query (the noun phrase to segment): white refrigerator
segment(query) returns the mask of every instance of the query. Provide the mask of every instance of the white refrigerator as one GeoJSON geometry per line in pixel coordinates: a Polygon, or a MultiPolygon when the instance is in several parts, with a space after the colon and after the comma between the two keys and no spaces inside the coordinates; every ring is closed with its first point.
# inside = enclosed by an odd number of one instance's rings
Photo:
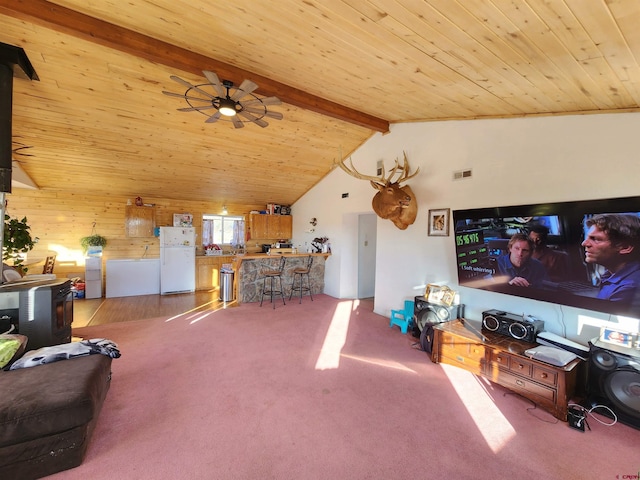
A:
{"type": "Polygon", "coordinates": [[[160,227],[160,293],[163,294],[191,292],[195,292],[195,253],[196,237],[194,228],[184,227],[160,227]]]}

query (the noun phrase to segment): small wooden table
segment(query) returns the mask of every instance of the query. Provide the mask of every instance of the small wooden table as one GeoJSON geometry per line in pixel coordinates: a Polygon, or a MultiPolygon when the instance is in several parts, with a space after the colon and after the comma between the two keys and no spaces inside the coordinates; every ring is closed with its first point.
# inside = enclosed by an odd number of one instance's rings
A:
{"type": "Polygon", "coordinates": [[[580,367],[583,362],[577,358],[562,368],[532,359],[524,355],[524,351],[536,345],[494,333],[481,331],[480,323],[461,319],[435,325],[431,360],[435,363],[444,363],[457,366],[505,387],[532,401],[541,408],[563,421],[567,421],[567,404],[575,393],[580,367]]]}

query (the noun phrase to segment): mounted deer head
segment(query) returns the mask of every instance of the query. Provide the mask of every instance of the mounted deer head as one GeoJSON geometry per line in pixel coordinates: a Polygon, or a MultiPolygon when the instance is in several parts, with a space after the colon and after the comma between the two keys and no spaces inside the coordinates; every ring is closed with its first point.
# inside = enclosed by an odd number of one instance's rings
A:
{"type": "Polygon", "coordinates": [[[411,176],[409,173],[410,169],[406,153],[404,151],[404,165],[400,165],[397,158],[388,176],[385,176],[384,165],[380,177],[364,175],[357,171],[350,159],[350,168],[345,165],[344,160],[340,161],[339,166],[347,173],[356,178],[370,181],[372,186],[378,191],[372,201],[373,210],[381,218],[391,220],[397,228],[403,230],[414,223],[417,213],[417,202],[414,194],[409,186],[400,187],[401,183],[413,178],[419,171],[419,167],[411,176]],[[395,181],[393,177],[398,173],[399,177],[395,181]]]}

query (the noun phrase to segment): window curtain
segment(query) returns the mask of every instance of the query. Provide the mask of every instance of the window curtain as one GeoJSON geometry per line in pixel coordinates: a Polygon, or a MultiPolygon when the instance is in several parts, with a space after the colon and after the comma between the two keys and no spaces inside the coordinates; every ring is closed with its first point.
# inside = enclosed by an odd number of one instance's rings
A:
{"type": "Polygon", "coordinates": [[[203,225],[202,242],[204,246],[213,244],[213,220],[203,220],[203,225]]]}
{"type": "Polygon", "coordinates": [[[239,247],[244,246],[245,242],[245,222],[236,220],[233,224],[233,238],[231,243],[235,247],[239,247]]]}

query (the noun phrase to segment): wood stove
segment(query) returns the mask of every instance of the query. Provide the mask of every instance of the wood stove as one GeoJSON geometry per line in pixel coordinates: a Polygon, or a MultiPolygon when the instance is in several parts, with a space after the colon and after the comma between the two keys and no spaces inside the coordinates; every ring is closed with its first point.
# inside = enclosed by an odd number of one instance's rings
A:
{"type": "Polygon", "coordinates": [[[73,297],[70,280],[56,279],[58,280],[21,282],[5,284],[0,287],[0,318],[7,318],[16,329],[11,333],[18,333],[28,337],[27,350],[32,350],[42,347],[71,342],[71,326],[73,319],[73,297]]]}

